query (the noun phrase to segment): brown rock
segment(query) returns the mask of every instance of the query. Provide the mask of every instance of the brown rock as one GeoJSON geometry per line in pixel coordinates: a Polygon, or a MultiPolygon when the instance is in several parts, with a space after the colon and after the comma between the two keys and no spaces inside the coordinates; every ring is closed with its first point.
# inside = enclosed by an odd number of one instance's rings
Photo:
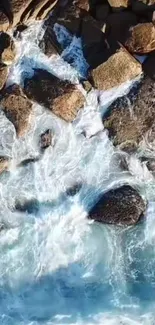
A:
{"type": "Polygon", "coordinates": [[[1,99],[0,100],[0,105],[4,112],[7,118],[13,123],[16,130],[18,136],[23,136],[28,128],[29,122],[29,118],[32,111],[32,105],[30,101],[25,97],[19,85],[14,84],[9,87],[8,88],[3,90],[1,99]]]}
{"type": "Polygon", "coordinates": [[[52,55],[61,54],[61,52],[64,50],[61,47],[61,46],[57,40],[56,36],[53,30],[50,25],[45,26],[45,31],[44,35],[42,39],[39,43],[39,46],[43,52],[43,53],[49,57],[52,55]]]}
{"type": "Polygon", "coordinates": [[[90,9],[90,0],[76,0],[75,3],[76,6],[87,11],[91,10],[90,9]]]}
{"type": "Polygon", "coordinates": [[[1,63],[0,64],[0,90],[3,88],[6,82],[8,75],[8,68],[5,64],[1,63]]]}
{"type": "Polygon", "coordinates": [[[96,19],[100,21],[105,22],[106,19],[110,12],[110,6],[107,4],[103,4],[101,5],[97,5],[95,9],[96,9],[95,16],[96,19]]]}
{"type": "Polygon", "coordinates": [[[114,10],[118,10],[116,11],[121,10],[127,8],[128,8],[131,2],[130,0],[108,0],[108,1],[110,5],[113,9],[114,10]]]}
{"type": "Polygon", "coordinates": [[[40,145],[41,149],[45,149],[52,145],[52,131],[49,129],[47,130],[42,134],[41,133],[40,140],[40,145]]]}
{"type": "Polygon", "coordinates": [[[155,84],[149,77],[145,77],[137,88],[130,91],[129,95],[115,101],[108,110],[107,114],[104,118],[104,126],[109,132],[109,136],[112,140],[114,145],[120,145],[122,150],[129,151],[128,148],[133,150],[135,150],[139,144],[143,139],[146,133],[154,125],[155,117],[155,84]]]}
{"type": "Polygon", "coordinates": [[[54,114],[68,122],[72,122],[76,116],[79,110],[84,104],[84,97],[80,91],[78,90],[76,86],[67,81],[64,81],[59,79],[53,75],[46,71],[38,69],[39,70],[35,70],[34,76],[30,79],[25,79],[24,90],[26,94],[30,99],[35,101],[44,106],[53,112],[54,114]]]}
{"type": "Polygon", "coordinates": [[[13,61],[15,57],[15,46],[13,41],[10,36],[6,33],[2,33],[4,32],[0,33],[0,53],[1,61],[6,64],[11,64],[13,61]]]}
{"type": "Polygon", "coordinates": [[[0,157],[0,174],[4,171],[8,169],[9,165],[9,159],[6,157],[0,157]]]}
{"type": "Polygon", "coordinates": [[[46,16],[52,9],[56,4],[58,0],[32,0],[34,1],[30,0],[32,1],[28,8],[27,9],[24,13],[23,16],[23,20],[21,20],[25,22],[30,21],[32,21],[39,17],[41,19],[47,18],[46,17],[46,16]]]}
{"type": "Polygon", "coordinates": [[[121,48],[118,52],[111,56],[107,61],[96,68],[96,69],[92,70],[91,75],[94,86],[99,90],[107,90],[120,85],[125,82],[133,79],[140,75],[142,71],[141,64],[132,57],[125,49],[121,48]]]}
{"type": "Polygon", "coordinates": [[[93,219],[98,222],[123,226],[123,225],[128,226],[136,224],[141,218],[144,214],[146,210],[146,204],[142,198],[139,194],[135,189],[128,185],[124,185],[116,189],[111,190],[103,194],[99,200],[91,210],[89,213],[89,218],[93,219]]]}
{"type": "Polygon", "coordinates": [[[114,41],[118,41],[124,44],[127,39],[129,35],[129,31],[130,27],[137,25],[138,21],[136,14],[130,11],[120,11],[122,12],[114,13],[111,14],[107,17],[106,22],[106,29],[105,34],[106,32],[106,37],[111,40],[112,44],[114,41]]]}
{"type": "Polygon", "coordinates": [[[9,20],[5,14],[1,11],[1,7],[0,9],[0,31],[6,31],[9,27],[9,20]]]}
{"type": "Polygon", "coordinates": [[[155,50],[155,26],[152,24],[154,23],[141,23],[143,24],[139,24],[131,28],[130,32],[130,36],[126,42],[126,44],[125,44],[128,50],[132,53],[136,53],[145,54],[155,50]]]}
{"type": "Polygon", "coordinates": [[[58,0],[48,0],[46,3],[41,9],[37,15],[36,19],[37,18],[38,19],[42,19],[42,20],[46,18],[57,4],[58,2],[58,0]]]}

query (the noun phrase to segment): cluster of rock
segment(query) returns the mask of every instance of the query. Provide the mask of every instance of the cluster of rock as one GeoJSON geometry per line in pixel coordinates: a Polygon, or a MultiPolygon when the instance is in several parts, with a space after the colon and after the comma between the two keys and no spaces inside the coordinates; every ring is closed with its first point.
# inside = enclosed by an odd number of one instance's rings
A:
{"type": "MultiPolygon", "coordinates": [[[[32,79],[24,79],[24,86],[14,84],[6,88],[6,83],[9,71],[9,66],[16,56],[15,45],[9,34],[10,29],[14,30],[15,38],[26,28],[28,23],[40,19],[48,18],[44,22],[44,35],[39,44],[40,49],[49,57],[54,54],[59,56],[69,44],[60,44],[55,33],[55,25],[65,27],[72,37],[81,37],[83,55],[89,67],[86,77],[81,78],[81,83],[85,84],[88,90],[93,87],[100,91],[104,91],[119,86],[125,82],[133,80],[144,72],[145,76],[136,91],[132,89],[128,96],[117,100],[111,105],[103,119],[104,126],[108,131],[113,144],[128,152],[137,149],[146,133],[154,130],[155,108],[154,86],[155,70],[155,0],[76,0],[72,1],[54,0],[1,0],[0,7],[0,106],[6,116],[14,125],[18,137],[23,136],[28,129],[34,102],[39,103],[54,114],[67,122],[72,122],[77,115],[79,110],[84,106],[85,98],[77,86],[65,80],[61,80],[45,70],[35,69],[32,79]],[[147,59],[141,64],[136,55],[147,55],[147,59]]],[[[141,217],[145,212],[146,204],[136,190],[126,185],[103,194],[99,200],[89,213],[89,217],[100,222],[123,225],[131,225],[139,221],[141,217]]],[[[52,130],[46,130],[40,137],[40,148],[42,152],[48,147],[52,145],[52,130]]],[[[0,172],[7,169],[9,162],[8,157],[0,157],[0,172]]],[[[23,165],[33,161],[29,160],[23,165]]],[[[72,64],[72,59],[67,62],[72,64]]]]}

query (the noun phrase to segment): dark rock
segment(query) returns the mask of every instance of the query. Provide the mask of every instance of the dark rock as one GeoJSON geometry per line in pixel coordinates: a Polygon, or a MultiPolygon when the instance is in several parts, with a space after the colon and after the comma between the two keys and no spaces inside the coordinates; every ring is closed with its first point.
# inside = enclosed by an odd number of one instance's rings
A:
{"type": "Polygon", "coordinates": [[[110,6],[107,4],[103,4],[101,5],[97,5],[96,8],[95,14],[95,18],[99,21],[105,22],[106,19],[110,12],[110,6]]]}
{"type": "Polygon", "coordinates": [[[155,84],[149,77],[145,77],[140,84],[137,89],[133,90],[126,96],[116,100],[109,108],[103,120],[104,122],[104,126],[109,132],[109,136],[113,141],[113,145],[121,145],[121,150],[124,146],[124,149],[130,147],[135,149],[146,134],[154,124],[155,118],[155,84]]]}
{"type": "Polygon", "coordinates": [[[146,204],[138,193],[135,189],[128,185],[124,185],[116,189],[111,190],[103,194],[102,196],[89,213],[89,218],[93,219],[96,221],[103,223],[128,226],[136,224],[141,218],[144,214],[146,209],[146,204]]]}
{"type": "Polygon", "coordinates": [[[76,86],[67,81],[61,80],[55,76],[44,70],[37,69],[39,70],[35,70],[34,75],[31,79],[25,79],[24,90],[28,98],[35,101],[44,106],[53,112],[54,114],[68,122],[72,122],[76,116],[79,110],[83,106],[85,98],[82,93],[78,90],[76,86]]]}
{"type": "Polygon", "coordinates": [[[24,167],[30,164],[30,163],[34,163],[38,161],[39,159],[39,157],[32,157],[34,158],[29,158],[22,161],[18,164],[18,167],[24,167]]]}
{"type": "Polygon", "coordinates": [[[22,200],[18,199],[20,200],[16,200],[15,205],[15,210],[19,211],[20,212],[27,212],[29,214],[36,214],[39,210],[39,204],[38,200],[34,199],[26,200],[28,199],[20,199],[22,200]]]}
{"type": "Polygon", "coordinates": [[[66,190],[66,194],[69,196],[73,196],[77,194],[80,190],[82,186],[82,184],[81,183],[77,183],[75,184],[71,187],[66,190]]]}
{"type": "Polygon", "coordinates": [[[19,85],[14,84],[5,89],[1,92],[0,105],[2,108],[7,118],[13,123],[16,130],[18,136],[20,136],[24,135],[28,128],[30,115],[32,111],[32,104],[25,96],[22,91],[22,90],[19,85]]]}
{"type": "Polygon", "coordinates": [[[22,32],[26,30],[28,27],[28,26],[23,24],[19,24],[15,29],[13,35],[16,39],[21,39],[22,32]]]}
{"type": "Polygon", "coordinates": [[[49,129],[47,130],[42,134],[41,133],[40,140],[40,145],[41,149],[45,149],[52,145],[52,131],[49,129]]]}
{"type": "Polygon", "coordinates": [[[130,52],[133,53],[145,54],[155,50],[155,27],[153,23],[141,23],[131,28],[130,32],[130,36],[126,42],[125,45],[130,52]]]}
{"type": "Polygon", "coordinates": [[[52,55],[59,54],[61,54],[63,50],[61,46],[57,40],[56,36],[53,30],[53,29],[49,23],[46,27],[46,24],[44,27],[45,31],[44,35],[42,39],[39,43],[39,46],[43,52],[43,53],[49,57],[52,55]]]}
{"type": "Polygon", "coordinates": [[[132,0],[132,9],[136,14],[146,16],[149,12],[153,12],[155,9],[155,0],[132,0]]]}
{"type": "Polygon", "coordinates": [[[120,86],[123,83],[127,81],[135,79],[138,75],[140,75],[142,71],[141,64],[132,57],[125,49],[121,48],[120,50],[113,55],[104,63],[98,66],[96,69],[92,70],[91,75],[92,81],[94,86],[99,90],[106,90],[111,89],[111,88],[120,86]]]}
{"type": "Polygon", "coordinates": [[[142,66],[144,73],[155,81],[155,51],[151,53],[150,53],[146,60],[144,62],[142,66]]]}

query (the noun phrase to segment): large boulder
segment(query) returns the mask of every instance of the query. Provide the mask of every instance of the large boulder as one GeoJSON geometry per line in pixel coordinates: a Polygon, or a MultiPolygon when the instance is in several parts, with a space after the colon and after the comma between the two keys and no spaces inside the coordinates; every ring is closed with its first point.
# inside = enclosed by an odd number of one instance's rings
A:
{"type": "Polygon", "coordinates": [[[90,218],[98,222],[109,224],[122,225],[128,226],[136,224],[141,218],[144,214],[146,209],[146,204],[143,200],[139,194],[135,189],[128,185],[124,185],[116,189],[111,190],[103,194],[99,200],[95,205],[89,212],[89,218],[90,218]]]}
{"type": "Polygon", "coordinates": [[[153,23],[141,23],[131,28],[130,33],[130,35],[125,45],[127,48],[131,53],[136,53],[145,54],[155,50],[155,27],[153,23]]]}
{"type": "Polygon", "coordinates": [[[127,81],[135,79],[137,76],[141,74],[142,70],[141,64],[124,49],[122,47],[120,50],[113,55],[104,63],[100,65],[95,69],[91,71],[91,77],[94,87],[98,89],[99,90],[107,90],[118,86],[127,81]]]}
{"type": "Polygon", "coordinates": [[[29,125],[29,121],[30,115],[32,111],[32,105],[30,101],[26,98],[21,89],[18,85],[14,84],[5,89],[1,92],[0,105],[0,106],[3,110],[6,116],[13,124],[16,130],[18,136],[23,136],[27,130],[29,125]]]}
{"type": "Polygon", "coordinates": [[[3,64],[5,63],[0,63],[0,90],[3,88],[6,82],[8,75],[8,69],[7,65],[3,64]]]}
{"type": "Polygon", "coordinates": [[[143,139],[147,131],[154,125],[155,117],[155,83],[149,77],[145,77],[142,81],[138,88],[132,89],[128,95],[122,98],[116,100],[109,108],[103,120],[104,126],[109,132],[109,136],[112,140],[114,145],[120,145],[123,150],[127,151],[130,149],[136,149],[139,144],[143,139]]]}
{"type": "Polygon", "coordinates": [[[146,60],[144,61],[143,65],[143,69],[144,73],[154,80],[155,82],[155,51],[151,53],[150,53],[146,60]]]}
{"type": "Polygon", "coordinates": [[[14,27],[21,22],[34,20],[37,18],[44,19],[57,2],[57,0],[1,0],[0,9],[0,30],[2,31],[6,31],[10,26],[14,27]]]}
{"type": "Polygon", "coordinates": [[[26,79],[24,86],[24,91],[28,98],[39,103],[39,104],[43,105],[54,113],[54,114],[68,122],[72,122],[76,116],[80,108],[83,106],[85,98],[81,92],[76,86],[67,81],[61,80],[55,76],[45,70],[37,69],[34,72],[34,76],[30,79],[26,79]]]}
{"type": "Polygon", "coordinates": [[[153,12],[155,9],[155,0],[132,0],[132,10],[137,14],[144,16],[148,14],[149,13],[153,12]]]}
{"type": "Polygon", "coordinates": [[[0,34],[0,58],[3,63],[7,64],[7,65],[12,63],[15,57],[15,45],[12,38],[11,38],[9,34],[3,32],[1,33],[0,34]]]}

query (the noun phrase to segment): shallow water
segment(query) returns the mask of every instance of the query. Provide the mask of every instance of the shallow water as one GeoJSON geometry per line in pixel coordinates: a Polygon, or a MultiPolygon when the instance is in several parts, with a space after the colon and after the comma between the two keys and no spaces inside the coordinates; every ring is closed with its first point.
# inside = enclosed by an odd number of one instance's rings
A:
{"type": "MultiPolygon", "coordinates": [[[[103,128],[101,114],[115,98],[127,93],[134,84],[130,82],[108,92],[100,93],[93,91],[87,96],[84,110],[80,112],[73,124],[67,124],[35,103],[31,120],[31,128],[25,137],[17,139],[13,126],[1,112],[0,131],[0,154],[12,157],[12,163],[9,171],[0,176],[0,221],[4,222],[8,229],[1,232],[0,239],[0,325],[49,325],[53,324],[126,325],[155,325],[155,211],[154,192],[155,182],[153,177],[141,163],[136,156],[132,156],[129,163],[130,173],[121,170],[117,163],[117,153],[103,128]],[[135,227],[125,228],[96,224],[87,219],[87,212],[101,193],[119,184],[125,183],[134,184],[149,203],[145,220],[135,227]],[[26,159],[39,156],[39,135],[48,128],[52,128],[54,135],[54,147],[48,148],[39,160],[26,166],[19,167],[20,162],[26,159]],[[17,201],[21,202],[25,199],[37,202],[28,212],[17,212],[14,208],[17,201]],[[76,183],[83,184],[79,192],[72,197],[67,195],[66,190],[76,183]],[[100,106],[97,99],[100,95],[100,106]]],[[[42,23],[37,23],[24,32],[22,40],[16,42],[18,52],[15,64],[10,69],[8,84],[15,82],[21,84],[26,76],[32,76],[34,67],[44,68],[60,77],[78,84],[80,78],[87,68],[84,64],[80,49],[80,40],[74,38],[61,58],[54,56],[49,59],[38,49],[38,39],[42,34],[42,23]],[[71,66],[63,60],[67,52],[75,59],[75,65],[71,66]],[[78,61],[76,55],[77,45],[79,49],[78,61]]],[[[56,26],[59,39],[64,40],[65,31],[60,29],[56,26]]]]}

